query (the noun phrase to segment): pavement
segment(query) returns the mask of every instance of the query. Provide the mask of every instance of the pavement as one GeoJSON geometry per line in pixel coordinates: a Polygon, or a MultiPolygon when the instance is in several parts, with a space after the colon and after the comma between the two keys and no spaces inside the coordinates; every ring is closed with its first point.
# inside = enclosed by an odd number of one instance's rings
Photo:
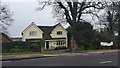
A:
{"type": "MultiPolygon", "coordinates": [[[[60,56],[41,58],[34,58],[30,59],[18,60],[13,61],[11,60],[6,61],[2,61],[2,67],[9,68],[9,67],[12,68],[21,68],[21,67],[24,68],[32,68],[30,67],[34,68],[34,67],[36,68],[36,65],[38,68],[42,68],[44,66],[46,68],[46,67],[51,68],[65,68],[63,67],[60,66],[87,66],[87,67],[76,67],[79,68],[88,68],[89,65],[90,66],[100,66],[100,67],[92,67],[93,68],[106,68],[107,65],[108,66],[116,66],[112,68],[117,68],[119,67],[115,67],[119,65],[118,60],[118,52],[110,52],[108,53],[100,54],[102,53],[96,54],[97,53],[93,54],[85,54],[87,55],[83,54],[79,55],[75,56],[77,55],[67,56],[60,56]],[[61,67],[53,67],[55,66],[59,66],[61,67]],[[16,67],[16,66],[20,66],[20,67],[16,67]],[[106,67],[102,67],[101,67],[101,66],[104,66],[106,67]]],[[[110,68],[112,67],[107,67],[110,68]]]]}
{"type": "Polygon", "coordinates": [[[13,60],[18,60],[25,59],[38,58],[46,57],[57,56],[53,54],[20,54],[18,55],[2,55],[2,61],[13,60]]]}
{"type": "Polygon", "coordinates": [[[0,59],[2,56],[2,60],[1,58],[0,60],[4,61],[11,60],[18,60],[25,59],[38,58],[47,57],[60,56],[74,56],[83,55],[96,54],[106,53],[111,52],[116,52],[120,51],[120,50],[108,50],[106,51],[99,51],[91,52],[77,53],[69,53],[71,52],[64,53],[50,54],[26,54],[12,55],[0,55],[0,59]]]}

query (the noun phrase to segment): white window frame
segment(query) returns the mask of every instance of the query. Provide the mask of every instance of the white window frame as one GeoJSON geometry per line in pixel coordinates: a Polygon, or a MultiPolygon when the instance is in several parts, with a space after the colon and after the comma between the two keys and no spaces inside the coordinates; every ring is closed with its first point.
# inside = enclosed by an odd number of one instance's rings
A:
{"type": "Polygon", "coordinates": [[[57,35],[62,35],[62,31],[57,31],[57,35]]]}
{"type": "Polygon", "coordinates": [[[37,32],[35,31],[30,31],[29,34],[29,36],[36,36],[37,34],[37,32]]]}
{"type": "Polygon", "coordinates": [[[56,45],[64,45],[65,43],[65,41],[63,40],[59,40],[61,41],[55,41],[57,42],[56,45]]]}

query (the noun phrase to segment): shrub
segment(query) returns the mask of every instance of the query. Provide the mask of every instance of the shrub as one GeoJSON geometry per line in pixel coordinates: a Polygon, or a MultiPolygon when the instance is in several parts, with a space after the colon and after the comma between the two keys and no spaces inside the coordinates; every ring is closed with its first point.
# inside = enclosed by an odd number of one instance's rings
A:
{"type": "Polygon", "coordinates": [[[83,50],[81,48],[77,47],[76,51],[78,51],[83,50]]]}
{"type": "Polygon", "coordinates": [[[15,41],[16,42],[4,43],[2,45],[2,51],[3,53],[10,52],[16,52],[23,51],[28,52],[33,51],[31,52],[38,51],[39,51],[40,47],[40,42],[30,42],[29,40],[29,42],[15,41]]]}
{"type": "Polygon", "coordinates": [[[57,47],[53,50],[59,50],[68,49],[64,46],[60,46],[58,47],[57,47]]]}
{"type": "Polygon", "coordinates": [[[43,39],[41,39],[40,42],[41,47],[44,47],[45,43],[45,40],[43,39]]]}
{"type": "Polygon", "coordinates": [[[18,52],[22,52],[22,50],[17,48],[13,48],[12,50],[11,48],[9,52],[12,53],[18,52]]]}

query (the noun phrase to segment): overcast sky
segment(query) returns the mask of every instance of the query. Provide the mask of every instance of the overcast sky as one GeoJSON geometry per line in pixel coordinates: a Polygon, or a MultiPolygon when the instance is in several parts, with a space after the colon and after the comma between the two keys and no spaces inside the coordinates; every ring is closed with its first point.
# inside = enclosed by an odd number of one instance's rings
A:
{"type": "MultiPolygon", "coordinates": [[[[36,8],[39,6],[37,0],[2,0],[3,2],[3,3],[7,4],[9,8],[11,11],[12,13],[13,11],[13,17],[14,21],[11,26],[8,27],[9,36],[12,37],[19,37],[21,36],[21,32],[28,26],[33,22],[35,22],[36,25],[45,26],[52,26],[56,24],[57,24],[55,19],[53,18],[52,9],[50,6],[47,6],[44,10],[40,11],[36,11],[36,8]]],[[[91,21],[90,17],[86,16],[85,15],[85,19],[89,19],[89,22],[91,22],[91,21]]],[[[69,26],[67,24],[63,24],[64,28],[65,27],[69,26]]]]}
{"type": "MultiPolygon", "coordinates": [[[[7,0],[3,2],[8,5],[8,6],[11,11],[12,13],[13,11],[13,17],[14,21],[11,26],[8,27],[9,36],[12,37],[19,37],[21,36],[21,32],[29,25],[33,22],[35,22],[35,24],[42,26],[52,26],[56,24],[57,24],[55,19],[53,17],[52,12],[52,8],[49,6],[44,9],[45,10],[40,11],[36,11],[36,9],[38,6],[38,2],[35,0],[29,0],[31,1],[24,0],[23,2],[23,0],[20,2],[15,2],[17,1],[21,1],[19,0],[14,1],[16,0],[7,0]]],[[[67,24],[62,25],[65,27],[67,27],[67,24]]]]}

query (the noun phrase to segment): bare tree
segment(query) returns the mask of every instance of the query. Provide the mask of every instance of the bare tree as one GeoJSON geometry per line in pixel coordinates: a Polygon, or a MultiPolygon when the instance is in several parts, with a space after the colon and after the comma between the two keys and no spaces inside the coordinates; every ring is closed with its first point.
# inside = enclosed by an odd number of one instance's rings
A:
{"type": "Polygon", "coordinates": [[[119,37],[120,35],[120,1],[116,2],[113,2],[113,8],[110,8],[115,11],[115,23],[117,27],[116,28],[116,32],[117,30],[119,37]]]}
{"type": "MultiPolygon", "coordinates": [[[[97,16],[97,12],[100,10],[105,8],[105,3],[107,2],[92,2],[85,0],[64,0],[66,1],[56,0],[58,1],[54,0],[56,1],[51,3],[50,1],[46,2],[42,2],[42,7],[38,8],[41,10],[46,6],[44,5],[51,5],[53,6],[54,16],[55,17],[59,20],[58,21],[62,22],[66,22],[70,24],[72,31],[71,36],[71,40],[73,41],[71,45],[72,50],[74,51],[76,48],[77,44],[74,44],[76,39],[75,33],[77,32],[76,30],[81,21],[85,21],[84,20],[82,17],[82,16],[87,15],[91,15],[93,18],[93,16],[97,16]]],[[[40,0],[39,3],[41,3],[40,0]]]]}
{"type": "Polygon", "coordinates": [[[109,5],[106,6],[106,13],[105,11],[106,15],[105,13],[102,17],[101,15],[101,21],[100,19],[101,24],[107,26],[105,28],[113,35],[117,32],[118,34],[118,26],[116,25],[119,25],[119,19],[120,9],[119,5],[120,7],[119,2],[110,2],[109,5]]]}
{"type": "Polygon", "coordinates": [[[120,1],[116,2],[112,2],[114,3],[110,6],[112,6],[111,10],[116,11],[114,13],[115,21],[114,22],[116,26],[114,26],[117,33],[118,33],[118,37],[116,41],[117,41],[118,47],[119,50],[120,46],[120,1]]]}
{"type": "Polygon", "coordinates": [[[12,16],[12,11],[11,13],[9,8],[8,10],[8,6],[3,4],[3,3],[0,2],[0,32],[7,33],[7,29],[9,25],[10,26],[13,21],[12,16]]]}

